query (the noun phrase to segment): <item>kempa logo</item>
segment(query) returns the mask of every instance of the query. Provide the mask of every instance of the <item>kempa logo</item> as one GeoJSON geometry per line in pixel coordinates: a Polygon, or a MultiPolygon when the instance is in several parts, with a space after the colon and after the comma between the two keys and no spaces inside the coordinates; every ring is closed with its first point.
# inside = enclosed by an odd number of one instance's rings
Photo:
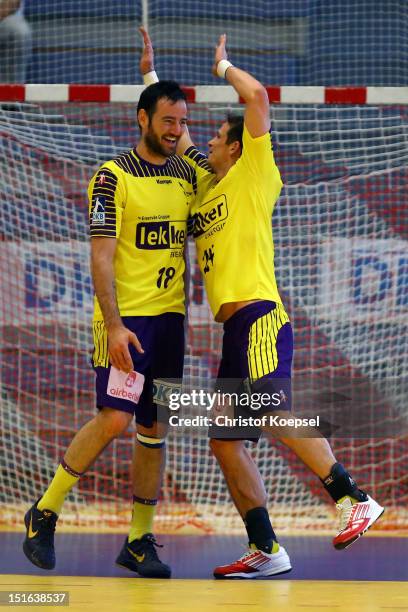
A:
{"type": "Polygon", "coordinates": [[[164,222],[154,222],[138,223],[136,229],[136,244],[137,248],[146,250],[161,249],[179,249],[183,247],[186,236],[186,221],[166,221],[164,222]]]}
{"type": "Polygon", "coordinates": [[[105,198],[101,196],[97,196],[92,213],[92,225],[105,225],[105,198]]]}
{"type": "Polygon", "coordinates": [[[202,205],[199,210],[194,216],[194,228],[193,235],[195,238],[204,234],[214,226],[224,220],[228,217],[228,209],[225,195],[224,194],[207,202],[202,205]]]}

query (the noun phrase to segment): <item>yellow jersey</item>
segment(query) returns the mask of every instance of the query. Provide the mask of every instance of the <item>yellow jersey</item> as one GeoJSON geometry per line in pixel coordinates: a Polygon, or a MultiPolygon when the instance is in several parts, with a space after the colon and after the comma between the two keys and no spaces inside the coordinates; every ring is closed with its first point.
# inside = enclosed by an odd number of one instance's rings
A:
{"type": "Polygon", "coordinates": [[[282,187],[280,173],[275,163],[269,133],[253,139],[244,125],[242,155],[219,182],[215,180],[205,156],[194,147],[190,147],[185,153],[185,157],[196,171],[199,188],[198,196],[192,208],[193,223],[198,262],[203,276],[207,295],[214,318],[224,303],[261,299],[282,303],[276,283],[274,265],[274,249],[271,216],[282,187]]]}
{"type": "MultiPolygon", "coordinates": [[[[163,165],[154,165],[140,158],[134,149],[103,164],[91,180],[88,188],[90,237],[111,237],[117,240],[114,262],[116,293],[120,316],[151,316],[169,312],[185,313],[183,275],[185,267],[184,258],[184,245],[186,238],[186,225],[196,188],[196,171],[180,156],[170,156],[163,165]]],[[[94,310],[94,320],[102,320],[103,316],[96,296],[94,310]]]]}

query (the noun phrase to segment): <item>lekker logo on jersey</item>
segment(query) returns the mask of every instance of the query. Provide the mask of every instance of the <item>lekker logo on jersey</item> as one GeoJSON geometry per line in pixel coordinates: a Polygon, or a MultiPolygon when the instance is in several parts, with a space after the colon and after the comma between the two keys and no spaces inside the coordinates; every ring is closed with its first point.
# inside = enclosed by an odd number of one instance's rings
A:
{"type": "Polygon", "coordinates": [[[136,229],[136,244],[137,248],[146,250],[161,249],[179,249],[183,247],[186,236],[186,221],[165,221],[153,222],[146,222],[138,223],[136,229]]]}
{"type": "Polygon", "coordinates": [[[94,206],[92,213],[92,222],[91,220],[92,225],[105,225],[105,197],[101,196],[97,196],[95,201],[94,206]]]}
{"type": "Polygon", "coordinates": [[[204,234],[214,226],[223,221],[228,217],[228,209],[225,195],[223,194],[216,198],[204,203],[199,210],[194,216],[194,228],[193,235],[195,238],[204,234]]]}

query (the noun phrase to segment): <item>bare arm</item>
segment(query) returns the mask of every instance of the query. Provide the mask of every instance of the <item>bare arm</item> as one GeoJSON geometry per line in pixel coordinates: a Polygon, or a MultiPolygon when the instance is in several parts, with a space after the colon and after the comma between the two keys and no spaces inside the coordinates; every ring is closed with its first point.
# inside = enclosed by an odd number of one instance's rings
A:
{"type": "Polygon", "coordinates": [[[140,74],[143,76],[148,73],[154,71],[154,53],[152,43],[149,35],[146,29],[140,25],[139,30],[143,40],[143,46],[142,53],[140,58],[139,65],[140,74]]]}
{"type": "MultiPolygon", "coordinates": [[[[261,136],[268,132],[270,128],[269,105],[268,95],[266,90],[263,85],[248,73],[234,66],[227,68],[225,76],[226,79],[245,102],[245,113],[244,118],[245,124],[251,136],[254,138],[261,136]]],[[[224,59],[228,59],[226,48],[226,34],[220,35],[220,37],[215,53],[215,57],[213,69],[213,73],[217,75],[216,69],[219,62],[224,59]]]]}
{"type": "MultiPolygon", "coordinates": [[[[150,72],[154,71],[154,49],[149,35],[146,29],[142,25],[139,29],[143,39],[143,49],[139,64],[140,72],[142,76],[150,72]]],[[[187,126],[184,126],[184,131],[177,144],[177,154],[182,156],[189,147],[195,145],[191,139],[187,126]]]]}
{"type": "Polygon", "coordinates": [[[190,136],[189,131],[187,125],[184,128],[183,134],[181,136],[177,144],[177,148],[176,151],[178,155],[182,156],[188,148],[195,145],[190,136]]]}
{"type": "Polygon", "coordinates": [[[103,316],[108,338],[109,357],[113,366],[122,371],[129,372],[134,369],[129,350],[129,344],[132,343],[140,353],[144,352],[136,335],[124,326],[118,309],[115,285],[114,258],[116,247],[116,239],[112,238],[94,237],[91,241],[91,271],[95,291],[103,316]]]}
{"type": "Polygon", "coordinates": [[[19,9],[21,2],[20,0],[0,0],[0,20],[1,20],[14,13],[19,9]]]}
{"type": "Polygon", "coordinates": [[[114,327],[122,326],[122,322],[117,305],[116,296],[113,261],[116,248],[116,239],[110,238],[97,237],[91,239],[91,270],[94,287],[97,298],[103,314],[105,325],[108,330],[114,327]]]}

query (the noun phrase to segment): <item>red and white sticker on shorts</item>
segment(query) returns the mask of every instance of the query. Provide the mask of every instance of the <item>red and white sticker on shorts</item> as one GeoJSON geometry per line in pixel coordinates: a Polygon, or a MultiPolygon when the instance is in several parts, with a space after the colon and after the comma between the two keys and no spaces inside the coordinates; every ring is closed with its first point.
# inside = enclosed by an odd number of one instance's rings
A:
{"type": "Polygon", "coordinates": [[[124,399],[132,402],[136,404],[139,402],[139,399],[142,392],[145,378],[144,375],[135,371],[128,373],[122,372],[111,365],[111,369],[107,387],[107,395],[120,399],[124,399]]]}

